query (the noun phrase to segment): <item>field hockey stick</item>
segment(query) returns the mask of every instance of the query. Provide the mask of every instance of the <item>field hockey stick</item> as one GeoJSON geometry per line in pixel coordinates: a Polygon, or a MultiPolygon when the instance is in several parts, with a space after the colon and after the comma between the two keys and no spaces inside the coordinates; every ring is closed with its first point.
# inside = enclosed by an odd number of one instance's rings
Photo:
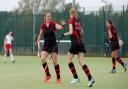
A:
{"type": "MultiPolygon", "coordinates": [[[[64,35],[63,33],[60,38],[59,36],[59,39],[52,52],[51,55],[50,59],[48,63],[49,63],[52,58],[53,54],[54,50],[55,52],[56,47],[58,47],[58,45],[61,39],[63,39],[64,35]]],[[[59,20],[59,21],[62,25],[62,27],[64,27],[66,23],[65,22],[64,20],[59,20]]],[[[46,66],[45,69],[46,71],[46,68],[49,66],[46,66]]]]}
{"type": "MultiPolygon", "coordinates": [[[[62,34],[61,37],[59,37],[58,41],[55,46],[53,50],[52,51],[50,58],[50,60],[46,63],[48,63],[45,68],[44,69],[45,72],[48,67],[48,64],[49,64],[52,58],[53,54],[55,50],[58,46],[59,43],[62,38],[63,40],[64,34],[62,34]]],[[[64,20],[60,20],[60,22],[62,25],[62,27],[64,27],[66,23],[65,22],[64,20]]]]}
{"type": "Polygon", "coordinates": [[[48,69],[48,64],[49,64],[52,58],[53,54],[55,50],[58,46],[60,42],[60,40],[62,40],[64,36],[65,35],[61,35],[61,36],[55,46],[53,50],[52,51],[50,58],[50,61],[49,59],[48,63],[44,69],[46,72],[47,67],[48,69]]]}

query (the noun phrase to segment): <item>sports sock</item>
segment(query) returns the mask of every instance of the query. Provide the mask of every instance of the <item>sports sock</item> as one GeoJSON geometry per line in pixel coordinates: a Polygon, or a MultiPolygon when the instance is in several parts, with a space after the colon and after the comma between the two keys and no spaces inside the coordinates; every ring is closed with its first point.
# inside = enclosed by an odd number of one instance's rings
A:
{"type": "Polygon", "coordinates": [[[9,50],[7,50],[7,54],[6,54],[8,58],[10,55],[9,50]]]}
{"type": "Polygon", "coordinates": [[[49,69],[49,68],[46,62],[43,64],[42,65],[45,71],[46,76],[50,76],[49,69]]]}
{"type": "Polygon", "coordinates": [[[54,67],[55,69],[56,75],[58,80],[59,78],[60,80],[60,69],[59,64],[54,67]]]}
{"type": "Polygon", "coordinates": [[[14,58],[12,53],[10,56],[12,61],[14,61],[14,58]]]}
{"type": "Polygon", "coordinates": [[[69,67],[71,72],[72,72],[74,78],[77,79],[78,77],[74,64],[72,62],[68,64],[69,67]]]}
{"type": "Polygon", "coordinates": [[[124,63],[120,57],[116,58],[116,59],[122,66],[123,67],[124,67],[124,63]]]}
{"type": "Polygon", "coordinates": [[[90,72],[86,64],[85,63],[82,67],[84,71],[87,76],[89,81],[90,81],[92,77],[90,72]]]}
{"type": "Polygon", "coordinates": [[[112,61],[112,65],[113,69],[116,69],[116,60],[113,56],[112,61]]]}
{"type": "Polygon", "coordinates": [[[6,54],[4,54],[4,62],[6,62],[6,58],[7,58],[6,54]]]}

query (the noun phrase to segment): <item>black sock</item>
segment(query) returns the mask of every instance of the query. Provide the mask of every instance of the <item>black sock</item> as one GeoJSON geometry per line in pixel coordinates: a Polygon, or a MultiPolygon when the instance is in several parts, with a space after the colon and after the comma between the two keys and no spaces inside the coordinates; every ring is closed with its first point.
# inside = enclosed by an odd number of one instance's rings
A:
{"type": "Polygon", "coordinates": [[[90,72],[86,64],[84,65],[82,66],[84,67],[82,67],[84,71],[87,76],[89,81],[90,81],[92,77],[90,72]]]}
{"type": "Polygon", "coordinates": [[[114,58],[112,58],[112,65],[113,69],[116,69],[116,59],[114,58]]]}
{"type": "Polygon", "coordinates": [[[122,66],[123,68],[124,66],[124,62],[120,59],[122,58],[117,57],[119,58],[116,58],[116,59],[122,66]]]}
{"type": "Polygon", "coordinates": [[[60,79],[60,69],[59,64],[55,66],[55,70],[57,78],[58,79],[60,79]]]}
{"type": "Polygon", "coordinates": [[[48,64],[47,66],[47,63],[45,63],[43,64],[42,65],[45,71],[46,75],[46,76],[50,76],[48,64]]]}
{"type": "Polygon", "coordinates": [[[78,77],[74,64],[72,62],[68,64],[71,72],[72,72],[73,75],[76,80],[78,77]]]}

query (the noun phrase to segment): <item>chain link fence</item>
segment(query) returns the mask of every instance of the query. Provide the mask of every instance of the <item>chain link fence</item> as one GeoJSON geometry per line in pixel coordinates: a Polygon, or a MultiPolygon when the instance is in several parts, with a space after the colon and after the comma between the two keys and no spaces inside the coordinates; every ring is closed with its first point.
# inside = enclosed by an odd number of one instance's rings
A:
{"type": "MultiPolygon", "coordinates": [[[[104,36],[106,31],[106,27],[105,22],[106,24],[106,19],[112,19],[113,22],[118,31],[119,34],[124,42],[123,51],[126,57],[127,54],[128,56],[128,36],[127,38],[128,32],[128,11],[123,9],[118,11],[105,11],[104,9],[101,11],[85,11],[87,10],[78,13],[79,18],[80,17],[84,31],[84,38],[83,38],[87,52],[87,53],[91,55],[95,54],[98,55],[102,55],[104,52],[104,36]]],[[[12,31],[14,35],[15,39],[15,40],[13,44],[13,49],[15,54],[19,54],[30,55],[28,54],[34,55],[35,53],[35,48],[34,43],[35,39],[39,32],[41,24],[42,24],[43,20],[43,14],[32,15],[32,14],[25,15],[21,15],[3,12],[0,12],[0,53],[3,53],[3,42],[4,38],[8,31],[12,31]]],[[[68,11],[63,11],[65,12],[56,12],[52,13],[52,18],[57,22],[59,22],[60,19],[64,19],[68,24],[68,17],[69,19],[68,11]]],[[[58,31],[56,34],[57,38],[64,32],[68,31],[68,26],[67,24],[63,31],[58,31]]],[[[65,47],[61,47],[61,51],[63,52],[63,49],[67,49],[67,50],[69,49],[65,47]]],[[[66,37],[62,40],[69,40],[69,37],[66,37]]],[[[66,52],[62,53],[65,54],[66,54],[66,52]]]]}

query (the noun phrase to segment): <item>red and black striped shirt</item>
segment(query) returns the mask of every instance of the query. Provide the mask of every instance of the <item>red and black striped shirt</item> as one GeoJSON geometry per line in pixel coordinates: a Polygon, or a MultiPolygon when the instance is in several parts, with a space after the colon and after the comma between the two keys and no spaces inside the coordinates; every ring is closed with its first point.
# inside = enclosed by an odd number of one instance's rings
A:
{"type": "Polygon", "coordinates": [[[81,29],[81,27],[79,23],[75,23],[76,20],[79,20],[74,17],[71,18],[69,18],[68,22],[69,24],[72,24],[73,27],[73,34],[70,36],[71,42],[72,44],[76,44],[77,43],[77,44],[80,44],[81,43],[81,35],[80,35],[80,29],[81,29]],[[77,26],[74,26],[77,25],[77,26]],[[76,28],[76,27],[78,27],[76,28]],[[77,29],[77,28],[79,28],[77,29]]]}
{"type": "Polygon", "coordinates": [[[109,27],[108,26],[107,31],[110,31],[112,35],[112,38],[109,38],[111,42],[112,41],[118,41],[118,36],[116,28],[112,26],[113,27],[109,27]]]}
{"type": "Polygon", "coordinates": [[[50,44],[55,45],[56,43],[56,38],[55,34],[56,30],[55,25],[56,27],[56,22],[52,21],[50,21],[49,24],[49,26],[46,25],[46,22],[43,23],[41,27],[41,30],[43,30],[44,38],[44,44],[48,45],[52,45],[50,44]]]}

